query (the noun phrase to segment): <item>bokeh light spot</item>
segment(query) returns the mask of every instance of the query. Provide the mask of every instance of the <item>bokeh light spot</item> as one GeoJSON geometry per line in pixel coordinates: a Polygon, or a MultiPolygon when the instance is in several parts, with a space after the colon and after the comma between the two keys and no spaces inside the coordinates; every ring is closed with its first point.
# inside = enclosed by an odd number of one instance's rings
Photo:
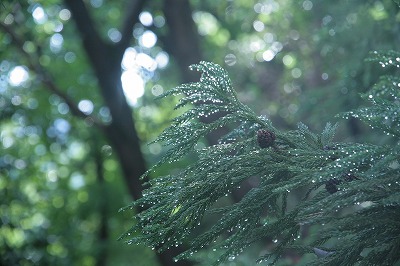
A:
{"type": "Polygon", "coordinates": [[[294,64],[294,59],[291,55],[287,54],[289,55],[285,55],[282,60],[285,66],[289,68],[293,66],[294,64]]]}
{"type": "Polygon", "coordinates": [[[291,72],[293,78],[300,78],[302,74],[302,71],[298,68],[294,68],[291,72]]]}
{"type": "Polygon", "coordinates": [[[144,82],[140,75],[134,70],[128,70],[123,72],[121,76],[121,80],[123,88],[123,90],[129,104],[133,106],[137,103],[138,98],[140,98],[144,93],[144,82]]]}
{"type": "Polygon", "coordinates": [[[253,28],[258,32],[259,32],[263,31],[265,27],[264,23],[258,20],[256,21],[254,21],[253,24],[253,28]]]}
{"type": "Polygon", "coordinates": [[[156,27],[160,28],[164,26],[165,24],[165,18],[162,16],[157,16],[153,18],[155,19],[154,20],[153,22],[156,27]]]}
{"type": "Polygon", "coordinates": [[[103,0],[90,0],[90,4],[95,8],[98,8],[102,6],[103,4],[103,0]]]}
{"type": "Polygon", "coordinates": [[[265,61],[270,61],[275,57],[275,53],[271,50],[266,50],[265,53],[264,51],[262,56],[265,61]]]}
{"type": "Polygon", "coordinates": [[[71,12],[67,9],[62,9],[59,13],[59,15],[60,19],[66,21],[70,19],[71,17],[71,12]]]}
{"type": "Polygon", "coordinates": [[[70,178],[69,185],[71,189],[77,190],[84,186],[85,184],[84,178],[82,174],[77,172],[73,172],[70,178]]]}
{"type": "Polygon", "coordinates": [[[53,53],[56,53],[60,51],[62,47],[64,41],[63,36],[59,33],[55,33],[50,39],[50,48],[53,53]]]}
{"type": "Polygon", "coordinates": [[[122,37],[122,35],[117,29],[113,28],[112,28],[110,29],[109,29],[107,34],[111,41],[115,42],[115,43],[120,41],[122,37]]]}
{"type": "Polygon", "coordinates": [[[155,60],[157,63],[157,67],[161,69],[165,68],[168,65],[169,61],[169,55],[165,52],[160,52],[156,55],[155,60]]]}
{"type": "Polygon", "coordinates": [[[312,9],[313,5],[313,3],[309,0],[305,0],[307,1],[304,1],[302,5],[304,10],[308,11],[312,9]]]}
{"type": "Polygon", "coordinates": [[[141,13],[140,12],[139,19],[142,24],[142,25],[147,26],[151,26],[153,22],[153,18],[151,14],[149,12],[145,11],[141,13]]]}
{"type": "Polygon", "coordinates": [[[67,52],[64,57],[64,60],[68,63],[73,63],[75,61],[76,57],[75,53],[71,52],[67,52]]]}
{"type": "Polygon", "coordinates": [[[139,39],[139,41],[140,45],[146,48],[151,48],[155,45],[157,41],[157,37],[152,31],[148,30],[146,31],[145,31],[139,39]]]}
{"type": "Polygon", "coordinates": [[[84,99],[85,100],[81,100],[78,104],[78,106],[79,110],[80,110],[84,113],[88,115],[92,113],[94,108],[94,104],[90,100],[84,99]]]}
{"type": "Polygon", "coordinates": [[[149,71],[155,71],[157,67],[157,63],[153,58],[148,55],[144,53],[139,53],[136,58],[136,60],[139,66],[144,68],[149,71]]]}
{"type": "Polygon", "coordinates": [[[39,5],[37,5],[33,10],[32,15],[36,24],[42,24],[46,22],[47,20],[47,16],[43,8],[39,5]]]}
{"type": "Polygon", "coordinates": [[[57,131],[62,134],[64,134],[68,133],[71,127],[69,123],[69,122],[64,119],[60,118],[59,118],[54,121],[54,126],[57,131]]]}
{"type": "Polygon", "coordinates": [[[29,76],[29,74],[26,68],[22,66],[17,66],[13,68],[9,74],[9,77],[8,77],[10,85],[15,86],[19,86],[21,85],[28,80],[29,76]]]}
{"type": "Polygon", "coordinates": [[[163,87],[162,86],[157,84],[157,85],[154,86],[151,91],[153,92],[151,93],[155,96],[158,96],[162,94],[164,91],[163,87]]]}
{"type": "Polygon", "coordinates": [[[227,54],[224,59],[225,63],[229,66],[232,66],[236,64],[236,60],[237,60],[235,55],[233,54],[227,54]]]}

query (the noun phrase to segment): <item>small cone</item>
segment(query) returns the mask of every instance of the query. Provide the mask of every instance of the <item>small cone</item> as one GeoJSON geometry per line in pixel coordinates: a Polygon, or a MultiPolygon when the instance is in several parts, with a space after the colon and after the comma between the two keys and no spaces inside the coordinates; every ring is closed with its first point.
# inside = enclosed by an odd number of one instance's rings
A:
{"type": "Polygon", "coordinates": [[[276,137],[275,138],[275,134],[271,131],[262,129],[257,131],[257,141],[259,145],[261,148],[265,148],[269,147],[273,145],[276,137]]]}
{"type": "Polygon", "coordinates": [[[337,185],[339,185],[343,182],[342,181],[336,178],[331,178],[333,179],[328,180],[325,185],[325,189],[331,194],[332,194],[338,191],[337,185]]]}

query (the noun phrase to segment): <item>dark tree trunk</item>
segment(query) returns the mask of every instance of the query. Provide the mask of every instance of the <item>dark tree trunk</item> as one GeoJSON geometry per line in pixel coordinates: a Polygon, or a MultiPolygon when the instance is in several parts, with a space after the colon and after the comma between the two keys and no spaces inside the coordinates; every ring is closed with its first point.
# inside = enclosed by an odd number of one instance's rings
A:
{"type": "Polygon", "coordinates": [[[94,146],[95,144],[93,157],[94,157],[96,168],[96,173],[100,196],[99,201],[100,227],[98,233],[99,246],[96,264],[96,266],[103,266],[107,265],[107,257],[106,246],[109,240],[109,236],[107,218],[107,203],[108,199],[107,196],[107,192],[104,181],[103,158],[101,154],[101,150],[99,148],[100,143],[97,140],[93,142],[94,146]]]}
{"type": "MultiPolygon", "coordinates": [[[[135,127],[131,109],[128,105],[124,96],[120,79],[121,75],[121,62],[125,49],[129,46],[129,42],[132,36],[132,30],[133,26],[137,21],[145,1],[144,0],[132,1],[127,11],[127,15],[122,26],[122,37],[121,41],[115,44],[109,44],[104,42],[97,33],[89,13],[85,5],[82,0],[65,0],[66,5],[70,10],[76,23],[86,53],[93,69],[99,82],[99,88],[105,103],[109,109],[112,117],[112,123],[104,127],[104,134],[110,142],[114,151],[117,155],[121,166],[128,189],[133,199],[137,199],[141,197],[143,188],[140,177],[146,170],[146,165],[140,148],[140,144],[135,127]]],[[[158,260],[162,266],[189,266],[193,264],[188,261],[184,261],[174,262],[173,257],[184,250],[171,249],[162,253],[157,253],[158,260]]]]}
{"type": "Polygon", "coordinates": [[[181,73],[182,82],[192,82],[198,80],[198,72],[190,71],[188,67],[192,64],[198,63],[202,57],[199,42],[199,35],[197,34],[196,27],[192,18],[192,10],[188,0],[165,0],[163,9],[169,31],[166,41],[166,50],[175,57],[181,73]]]}
{"type": "MultiPolygon", "coordinates": [[[[82,39],[83,45],[92,67],[98,79],[101,94],[106,104],[110,111],[112,118],[111,124],[105,127],[104,133],[111,143],[113,148],[119,159],[129,191],[133,198],[137,199],[141,197],[142,189],[142,185],[139,178],[146,170],[145,162],[140,149],[139,140],[134,125],[131,108],[128,105],[124,96],[120,79],[121,73],[121,68],[120,63],[126,47],[115,45],[106,44],[98,35],[90,17],[89,13],[82,1],[74,0],[65,0],[66,4],[71,11],[82,39]]],[[[135,12],[138,16],[142,7],[140,4],[135,12]]]]}

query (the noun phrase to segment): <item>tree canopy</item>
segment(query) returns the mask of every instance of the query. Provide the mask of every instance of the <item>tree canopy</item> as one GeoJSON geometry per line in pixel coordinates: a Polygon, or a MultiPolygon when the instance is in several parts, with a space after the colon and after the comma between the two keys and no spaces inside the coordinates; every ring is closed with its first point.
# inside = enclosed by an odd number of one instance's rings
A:
{"type": "MultiPolygon", "coordinates": [[[[336,143],[373,143],[377,147],[384,143],[390,146],[397,142],[385,133],[396,134],[390,124],[380,123],[381,116],[372,116],[391,102],[379,99],[362,112],[371,112],[370,116],[350,112],[346,120],[335,116],[340,113],[355,110],[365,103],[359,95],[379,94],[374,84],[385,86],[390,71],[396,71],[396,56],[379,52],[398,49],[400,40],[399,7],[397,1],[344,1],[339,4],[331,1],[243,1],[181,1],[177,0],[149,1],[68,0],[18,1],[5,0],[0,6],[0,265],[129,265],[135,259],[135,265],[207,265],[216,259],[214,253],[200,253],[194,262],[187,259],[174,263],[174,257],[185,250],[186,246],[169,248],[158,254],[149,247],[125,245],[116,239],[132,225],[132,212],[117,212],[120,207],[128,205],[131,201],[143,199],[143,208],[139,203],[134,211],[138,213],[149,207],[148,198],[142,196],[146,184],[163,183],[155,176],[174,176],[184,169],[206,174],[219,160],[203,161],[193,154],[171,164],[158,165],[157,173],[150,172],[143,180],[139,178],[151,167],[164,158],[174,161],[191,148],[197,151],[215,144],[239,124],[238,115],[242,118],[242,145],[227,148],[223,151],[242,149],[248,154],[256,143],[255,130],[267,129],[275,133],[277,145],[302,145],[302,142],[291,144],[300,134],[309,134],[311,148],[316,137],[327,141],[318,143],[326,156],[343,156],[344,150],[324,149],[331,146],[329,137],[337,121],[336,143]],[[221,95],[212,90],[184,98],[172,97],[156,102],[155,97],[173,92],[172,88],[184,88],[178,84],[200,81],[200,75],[188,67],[203,61],[213,62],[226,70],[235,91],[228,89],[221,95]],[[209,105],[198,121],[212,128],[184,123],[198,114],[189,111],[194,100],[207,102],[209,96],[217,100],[216,105],[209,105]],[[167,128],[176,114],[173,109],[176,104],[183,107],[176,112],[183,115],[172,122],[183,126],[164,131],[159,140],[167,140],[174,135],[178,149],[171,153],[158,142],[151,142],[167,128]],[[366,120],[385,132],[370,129],[357,118],[366,120]],[[296,127],[300,120],[314,132],[321,131],[323,135],[312,135],[304,126],[296,127]],[[260,127],[253,127],[249,121],[257,122],[260,127]],[[243,111],[233,116],[229,112],[239,110],[243,111]]],[[[259,194],[263,188],[254,177],[234,181],[234,186],[240,183],[240,189],[232,189],[219,205],[240,207],[244,198],[251,201],[248,193],[259,194]]],[[[229,264],[252,265],[255,257],[270,251],[275,239],[265,239],[229,264]]],[[[359,145],[360,156],[378,156],[388,151],[359,145]]],[[[301,190],[288,195],[287,207],[291,209],[300,201],[301,190]]],[[[240,160],[230,162],[232,166],[208,179],[210,186],[238,163],[246,164],[240,160]]],[[[219,219],[218,213],[202,220],[200,230],[209,227],[219,219]]],[[[295,166],[306,168],[308,162],[288,155],[287,159],[295,166]]],[[[333,188],[358,183],[332,180],[333,188]]],[[[170,202],[161,207],[176,206],[168,213],[177,214],[184,210],[170,202]]],[[[214,202],[211,194],[208,202],[191,201],[192,208],[214,202]]],[[[390,178],[396,170],[395,158],[387,157],[393,159],[391,171],[381,174],[390,178]]],[[[313,234],[314,226],[302,231],[306,239],[313,234]]],[[[277,150],[269,147],[261,151],[266,157],[277,150]]],[[[197,229],[197,215],[186,225],[197,229]]],[[[224,154],[211,148],[206,152],[220,157],[224,154]]],[[[320,185],[332,178],[327,176],[311,186],[320,185]]],[[[291,190],[294,182],[281,187],[291,190]]],[[[197,191],[200,200],[202,194],[211,191],[197,191]]],[[[153,243],[157,248],[166,243],[153,243]]],[[[385,116],[391,118],[397,116],[392,113],[385,116]]],[[[184,189],[180,197],[187,196],[184,189]]],[[[394,147],[391,156],[397,154],[394,147]]],[[[206,82],[210,75],[201,79],[206,82]]],[[[208,63],[199,63],[206,68],[208,63]]]]}

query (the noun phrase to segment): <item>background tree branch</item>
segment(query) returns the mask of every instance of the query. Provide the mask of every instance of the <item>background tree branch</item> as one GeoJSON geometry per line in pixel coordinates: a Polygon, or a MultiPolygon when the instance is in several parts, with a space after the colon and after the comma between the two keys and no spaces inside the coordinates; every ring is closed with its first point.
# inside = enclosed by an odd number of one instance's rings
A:
{"type": "Polygon", "coordinates": [[[28,68],[36,74],[38,78],[45,84],[47,89],[51,92],[59,96],[68,106],[72,114],[76,116],[81,118],[86,119],[97,126],[102,129],[105,125],[97,118],[93,116],[86,114],[80,110],[74,100],[69,97],[62,89],[58,87],[50,73],[40,64],[39,59],[39,55],[37,52],[39,47],[37,46],[34,53],[29,53],[23,49],[24,43],[23,39],[19,36],[17,34],[11,26],[4,23],[0,21],[0,27],[11,36],[12,42],[24,57],[26,59],[28,68]]]}

